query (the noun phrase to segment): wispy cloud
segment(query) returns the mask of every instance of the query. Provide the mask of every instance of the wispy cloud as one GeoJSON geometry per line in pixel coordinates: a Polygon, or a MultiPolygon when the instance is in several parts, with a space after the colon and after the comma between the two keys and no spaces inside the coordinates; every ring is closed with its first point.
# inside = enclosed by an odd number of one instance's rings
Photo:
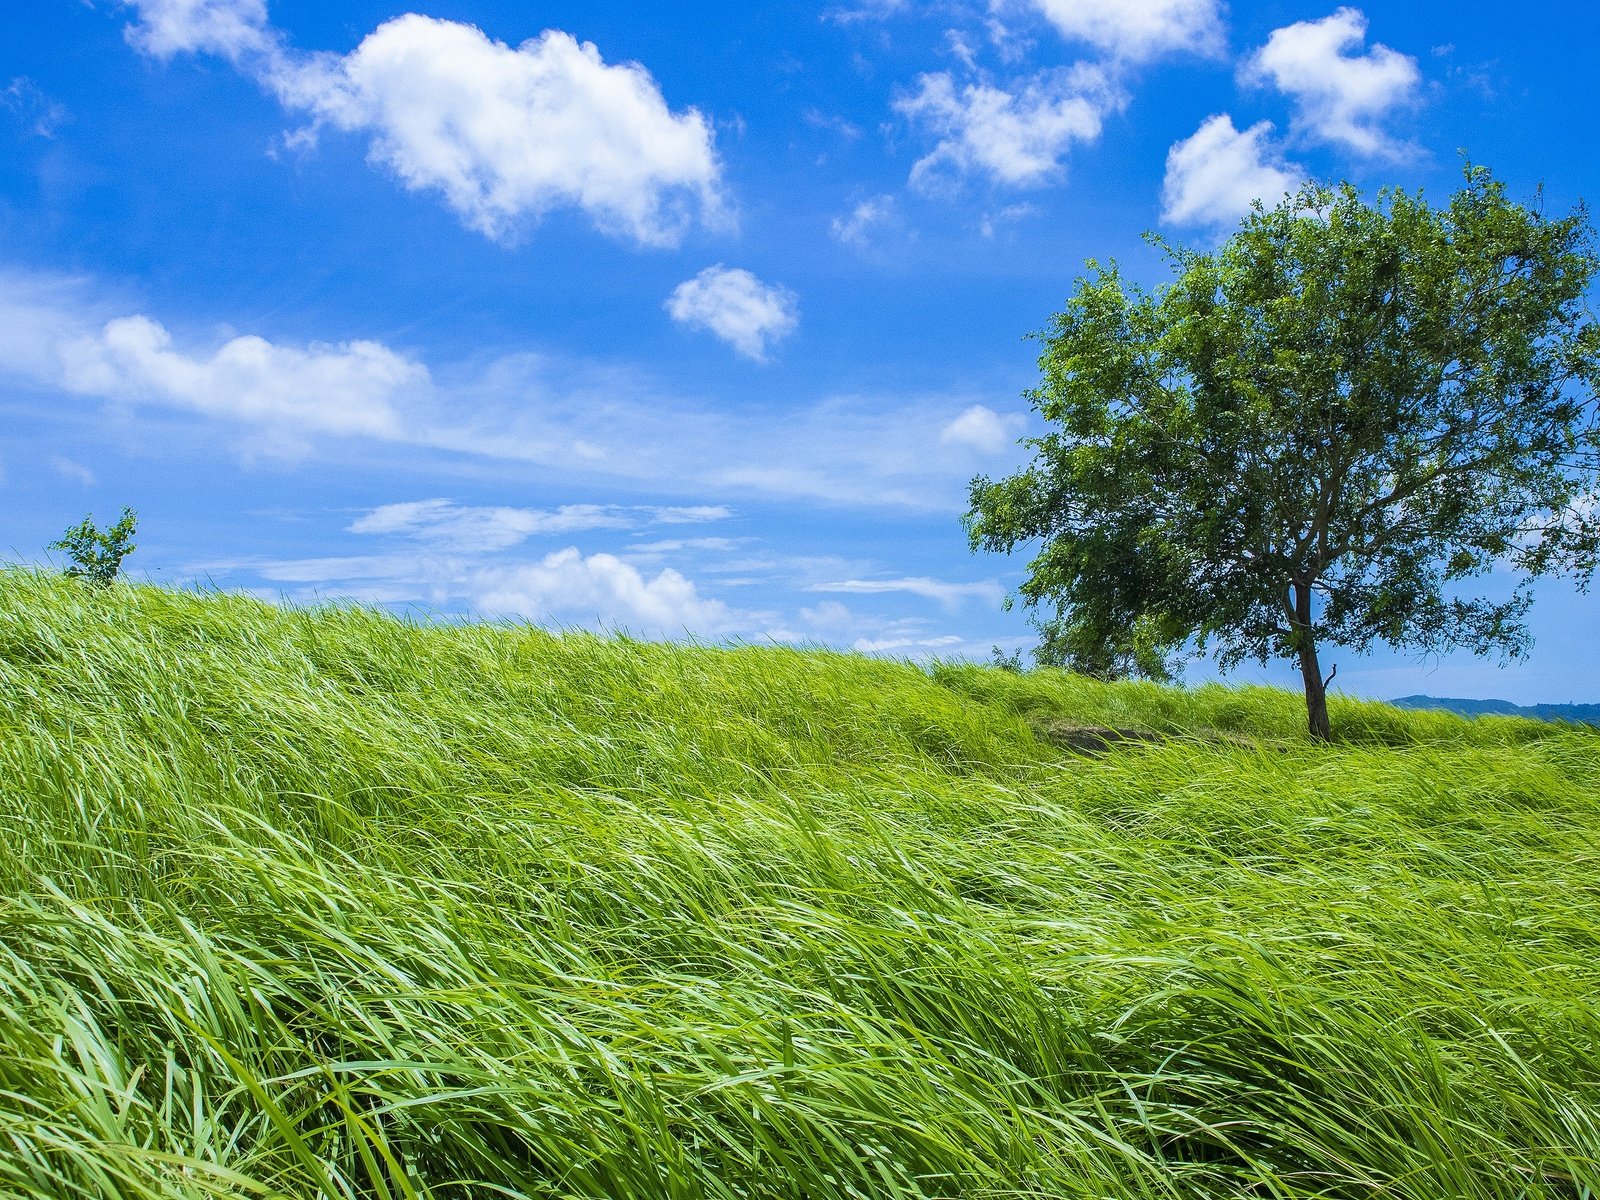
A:
{"type": "Polygon", "coordinates": [[[857,3],[832,6],[823,11],[822,20],[842,24],[879,20],[884,20],[908,11],[911,7],[911,0],[858,0],[857,3]]]}
{"type": "Polygon", "coordinates": [[[0,108],[10,112],[32,135],[46,139],[53,138],[57,129],[68,119],[68,111],[64,106],[47,95],[28,77],[20,76],[12,79],[8,85],[0,89],[0,108]]]}
{"type": "Polygon", "coordinates": [[[96,482],[96,476],[90,468],[64,455],[51,455],[50,464],[52,469],[58,476],[85,487],[92,487],[96,482]]]}
{"type": "Polygon", "coordinates": [[[416,355],[370,340],[294,342],[250,334],[205,335],[173,330],[146,314],[119,315],[93,282],[0,271],[0,369],[81,402],[104,401],[130,414],[182,413],[237,440],[244,456],[304,457],[321,453],[328,442],[362,439],[484,461],[536,464],[556,479],[622,479],[696,495],[802,497],[849,505],[960,510],[971,468],[970,450],[999,450],[991,436],[997,426],[977,413],[969,395],[830,396],[781,414],[732,412],[697,396],[668,392],[647,374],[627,366],[523,352],[464,364],[431,365],[416,355]]]}
{"type": "Polygon", "coordinates": [[[868,250],[873,244],[876,232],[892,227],[898,219],[898,205],[892,195],[879,195],[860,202],[854,206],[847,216],[833,218],[830,224],[830,232],[840,242],[857,250],[868,250]]]}
{"type": "Polygon", "coordinates": [[[750,537],[726,537],[711,536],[707,537],[661,539],[645,542],[632,542],[626,548],[629,557],[656,556],[687,551],[694,552],[723,553],[738,549],[754,540],[750,537]]]}
{"type": "Polygon", "coordinates": [[[634,529],[644,525],[714,521],[729,518],[733,512],[724,506],[639,506],[568,504],[550,510],[500,506],[465,506],[443,498],[387,504],[370,510],[347,526],[349,533],[401,536],[463,552],[508,549],[536,536],[563,536],[578,532],[605,529],[634,529]]]}
{"type": "Polygon", "coordinates": [[[890,579],[850,579],[812,584],[805,589],[810,592],[870,595],[874,594],[907,593],[933,600],[948,608],[953,608],[969,600],[998,606],[1004,596],[1004,588],[993,580],[968,583],[956,583],[925,577],[903,577],[890,579]]]}

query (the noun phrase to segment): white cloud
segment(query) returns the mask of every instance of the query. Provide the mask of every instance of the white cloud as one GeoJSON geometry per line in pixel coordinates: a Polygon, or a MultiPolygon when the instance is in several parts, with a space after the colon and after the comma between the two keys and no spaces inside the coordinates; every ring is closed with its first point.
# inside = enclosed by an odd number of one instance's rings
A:
{"type": "Polygon", "coordinates": [[[813,592],[851,594],[872,594],[907,593],[933,600],[948,608],[952,608],[969,599],[998,606],[1004,595],[1004,588],[998,582],[953,583],[925,577],[904,577],[883,580],[853,579],[809,585],[805,590],[813,592]]]}
{"type": "Polygon", "coordinates": [[[724,506],[635,506],[570,504],[547,510],[498,506],[461,506],[446,498],[379,505],[348,525],[348,532],[379,535],[402,535],[459,552],[479,552],[506,549],[535,536],[559,535],[598,529],[629,529],[644,524],[681,524],[725,519],[733,514],[724,506]]]}
{"type": "Polygon", "coordinates": [[[748,537],[699,537],[666,539],[649,542],[632,543],[627,548],[630,556],[654,556],[685,551],[708,552],[727,552],[748,544],[752,539],[748,537]]]}
{"type": "Polygon", "coordinates": [[[647,576],[633,565],[605,552],[586,555],[571,546],[530,561],[507,563],[487,557],[482,548],[466,548],[459,552],[417,552],[321,557],[292,560],[248,560],[196,562],[185,570],[212,579],[245,573],[285,589],[288,597],[299,600],[345,598],[367,603],[421,603],[442,607],[462,606],[479,616],[520,618],[543,624],[625,630],[643,636],[720,635],[732,632],[757,633],[767,624],[768,614],[739,610],[701,594],[693,581],[671,567],[647,576]]]}
{"type": "Polygon", "coordinates": [[[1308,137],[1346,147],[1364,155],[1396,157],[1405,150],[1382,130],[1381,121],[1395,109],[1415,103],[1421,78],[1416,59],[1376,43],[1364,54],[1356,53],[1364,43],[1369,22],[1361,11],[1344,6],[1325,19],[1299,22],[1273,31],[1265,45],[1241,65],[1240,78],[1247,83],[1269,83],[1296,100],[1295,130],[1308,137]]]}
{"type": "Polygon", "coordinates": [[[664,305],[674,320],[694,328],[704,328],[728,343],[740,354],[758,362],[766,361],[769,344],[787,336],[798,326],[797,297],[785,288],[764,284],[749,271],[716,265],[700,272],[696,277],[678,285],[664,305]]]}
{"type": "Polygon", "coordinates": [[[850,141],[858,140],[862,135],[862,128],[840,115],[826,113],[816,107],[809,107],[802,112],[802,116],[808,125],[833,132],[850,141]]]}
{"type": "Polygon", "coordinates": [[[583,555],[572,547],[547,555],[542,561],[484,574],[475,602],[488,614],[525,617],[532,620],[593,624],[655,634],[716,633],[734,627],[739,620],[724,602],[702,597],[692,581],[669,567],[648,580],[637,568],[610,554],[583,555]]]}
{"type": "Polygon", "coordinates": [[[63,343],[61,383],[70,391],[116,399],[176,406],[209,416],[247,422],[286,434],[292,441],[311,433],[396,438],[402,433],[395,402],[403,393],[428,385],[427,368],[373,341],[355,341],[338,345],[315,344],[303,349],[275,344],[257,336],[236,336],[211,353],[178,350],[168,330],[143,315],[113,319],[96,334],[63,343]]]}
{"type": "Polygon", "coordinates": [[[970,71],[978,70],[977,53],[967,36],[961,31],[953,28],[946,30],[945,39],[948,52],[970,71]]]}
{"type": "Polygon", "coordinates": [[[773,640],[788,642],[821,642],[825,644],[844,645],[857,652],[872,654],[910,653],[920,657],[939,651],[949,651],[964,644],[962,637],[932,631],[926,622],[915,617],[879,616],[857,613],[837,601],[825,600],[813,606],[799,608],[796,628],[768,629],[773,640]]]}
{"type": "Polygon", "coordinates": [[[76,461],[58,454],[51,457],[50,464],[55,473],[61,477],[85,487],[93,486],[96,482],[96,477],[91,469],[76,461]]]}
{"type": "Polygon", "coordinates": [[[1124,105],[1125,97],[1104,71],[1084,65],[1070,69],[1041,72],[1023,83],[1018,91],[1008,91],[983,83],[968,84],[958,90],[949,72],[920,75],[917,91],[894,100],[894,109],[913,122],[927,128],[940,139],[932,152],[915,163],[910,182],[922,190],[939,190],[951,175],[982,174],[1003,185],[1038,187],[1058,175],[1063,157],[1073,142],[1091,142],[1099,138],[1105,114],[1124,105]]]}
{"type": "Polygon", "coordinates": [[[995,212],[982,214],[979,224],[979,231],[984,238],[992,239],[1008,225],[1039,214],[1040,209],[1032,203],[1010,204],[995,212]]]}
{"type": "Polygon", "coordinates": [[[321,124],[371,137],[370,156],[412,190],[438,193],[467,226],[497,240],[511,241],[548,212],[566,207],[581,210],[602,232],[646,245],[675,245],[695,219],[717,226],[728,222],[711,125],[696,108],[672,113],[652,75],[638,63],[606,64],[595,46],[554,29],[513,48],[466,24],[411,13],[381,24],[347,55],[292,52],[269,24],[262,0],[132,0],[141,19],[127,31],[130,43],[163,59],[179,53],[211,53],[227,58],[271,89],[288,109],[309,113],[315,124],[292,139],[297,145],[310,144],[321,124]]]}
{"type": "Polygon", "coordinates": [[[1173,225],[1229,226],[1248,213],[1256,199],[1270,207],[1286,194],[1296,191],[1305,177],[1304,169],[1284,160],[1268,141],[1273,126],[1264,120],[1241,132],[1236,129],[1228,113],[1209,116],[1192,136],[1173,145],[1168,152],[1162,195],[1162,220],[1173,225]]]}
{"type": "Polygon", "coordinates": [[[653,245],[675,245],[697,215],[721,221],[720,170],[708,121],[695,108],[672,114],[652,76],[640,64],[605,64],[595,46],[551,29],[514,50],[467,25],[410,14],[384,23],[330,71],[323,63],[281,90],[288,103],[306,107],[344,130],[371,132],[373,157],[391,167],[410,189],[438,191],[469,226],[498,239],[514,235],[522,222],[559,207],[579,207],[605,232],[653,245]]]}
{"type": "MultiPolygon", "coordinates": [[[[777,411],[721,407],[706,397],[666,389],[648,372],[626,365],[529,352],[431,366],[376,342],[298,343],[252,335],[205,338],[171,333],[152,317],[116,315],[137,310],[138,299],[121,299],[104,282],[0,271],[0,375],[42,390],[33,402],[72,407],[75,400],[106,402],[134,421],[148,405],[198,418],[186,429],[199,439],[242,429],[245,456],[311,454],[324,435],[359,437],[437,454],[454,463],[537,465],[548,479],[591,489],[600,478],[682,494],[691,479],[697,495],[718,499],[750,493],[880,508],[961,511],[971,463],[940,436],[976,399],[956,392],[824,396],[777,411]]],[[[637,511],[640,520],[665,524],[719,518],[720,505],[637,511]]]]}
{"type": "Polygon", "coordinates": [[[82,279],[17,272],[0,268],[0,368],[52,384],[60,383],[62,346],[113,314],[105,309],[100,290],[82,279]]]}
{"type": "Polygon", "coordinates": [[[860,0],[854,6],[842,5],[827,9],[822,15],[822,20],[845,24],[865,21],[884,20],[906,11],[910,6],[910,0],[860,0]]]}
{"type": "MultiPolygon", "coordinates": [[[[1223,49],[1223,29],[1218,0],[1029,0],[1065,37],[1087,43],[1109,57],[1127,62],[1143,62],[1174,53],[1217,54],[1223,49]]],[[[992,7],[1000,9],[1004,5],[997,0],[992,7]]]]}
{"type": "MultiPolygon", "coordinates": [[[[974,643],[935,627],[924,618],[896,613],[858,613],[832,598],[797,608],[788,620],[774,611],[736,608],[703,593],[693,580],[674,568],[660,569],[606,553],[586,554],[571,546],[535,560],[506,563],[481,552],[439,553],[424,549],[406,552],[284,560],[213,561],[190,564],[184,572],[215,579],[244,574],[282,589],[276,594],[299,600],[346,598],[370,603],[425,604],[488,616],[523,618],[547,625],[616,629],[651,637],[706,636],[847,646],[864,653],[986,651],[992,639],[974,643]]],[[[927,595],[951,608],[974,598],[997,605],[1000,592],[998,584],[963,585],[913,577],[899,580],[848,580],[836,590],[861,594],[904,592],[927,595]]],[[[719,587],[778,583],[785,569],[842,565],[839,559],[788,559],[747,564],[760,572],[761,579],[719,579],[719,587]]],[[[721,550],[732,549],[732,539],[691,539],[683,547],[721,550]]],[[[809,590],[790,580],[787,591],[809,590]]]]}
{"type": "Polygon", "coordinates": [[[124,31],[128,42],[140,51],[165,60],[181,53],[211,53],[237,62],[248,56],[275,55],[279,49],[279,38],[269,25],[265,0],[124,0],[136,13],[139,20],[124,31]]]}
{"type": "Polygon", "coordinates": [[[68,113],[65,107],[48,96],[30,79],[23,75],[12,79],[6,87],[0,89],[0,106],[15,115],[37,137],[52,138],[58,126],[68,119],[68,113]]]}
{"type": "Polygon", "coordinates": [[[858,250],[866,250],[871,244],[871,236],[874,230],[888,225],[896,219],[896,203],[893,195],[880,195],[857,204],[848,217],[838,217],[831,220],[830,229],[833,236],[842,243],[858,250]]]}
{"type": "Polygon", "coordinates": [[[987,454],[998,453],[1011,445],[1024,423],[1023,417],[1015,414],[1002,415],[983,405],[973,405],[962,412],[942,428],[938,439],[942,444],[966,446],[987,454]]]}
{"type": "Polygon", "coordinates": [[[733,514],[733,510],[724,505],[695,505],[691,506],[642,506],[635,510],[649,514],[651,520],[663,524],[690,524],[729,519],[733,514]]]}
{"type": "Polygon", "coordinates": [[[445,499],[386,504],[370,511],[347,526],[350,532],[369,534],[399,534],[465,551],[492,551],[514,546],[537,534],[564,534],[593,529],[626,528],[633,522],[614,509],[596,505],[565,505],[551,511],[497,506],[463,507],[445,499]]]}
{"type": "Polygon", "coordinates": [[[851,649],[864,654],[881,654],[904,650],[918,650],[927,651],[945,649],[962,644],[963,639],[955,635],[942,635],[922,638],[894,637],[876,639],[870,638],[858,638],[851,644],[851,649]]]}

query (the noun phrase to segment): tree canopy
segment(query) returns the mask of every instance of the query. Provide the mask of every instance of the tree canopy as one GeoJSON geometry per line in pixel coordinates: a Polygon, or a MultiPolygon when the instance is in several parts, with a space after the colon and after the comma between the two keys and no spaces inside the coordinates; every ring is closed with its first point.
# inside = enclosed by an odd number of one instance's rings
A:
{"type": "Polygon", "coordinates": [[[1214,653],[1224,671],[1247,659],[1291,658],[1301,667],[1312,734],[1329,736],[1320,651],[1327,646],[1526,653],[1530,579],[1556,571],[1590,579],[1600,538],[1600,444],[1595,395],[1600,378],[1600,333],[1585,299],[1600,262],[1585,210],[1554,217],[1513,201],[1485,168],[1468,168],[1466,183],[1442,208],[1395,189],[1368,204],[1353,187],[1309,186],[1270,210],[1259,205],[1221,247],[1208,253],[1153,240],[1166,252],[1175,278],[1152,291],[1131,284],[1115,265],[1090,264],[1064,308],[1042,333],[1041,383],[1027,394],[1050,430],[1026,441],[1035,458],[1016,476],[972,481],[967,527],[973,548],[1007,552],[1038,543],[1020,594],[1026,604],[1054,606],[1057,635],[1072,645],[1128,646],[1132,630],[1214,653]],[[1466,596],[1460,582],[1501,569],[1516,581],[1509,597],[1466,596]]]}

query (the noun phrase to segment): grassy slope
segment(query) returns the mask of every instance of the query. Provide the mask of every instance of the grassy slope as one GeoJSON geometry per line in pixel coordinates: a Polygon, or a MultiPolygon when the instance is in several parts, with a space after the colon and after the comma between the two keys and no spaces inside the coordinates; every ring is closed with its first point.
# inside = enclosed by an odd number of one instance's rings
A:
{"type": "Polygon", "coordinates": [[[0,939],[0,1194],[25,1196],[1056,1197],[1191,1196],[1577,1197],[1600,1187],[1600,733],[1333,702],[1337,747],[1307,746],[1295,697],[1263,690],[1174,690],[953,667],[937,671],[818,652],[672,647],[483,626],[419,628],[361,610],[285,610],[243,599],[124,587],[97,595],[68,582],[12,570],[0,579],[0,939]],[[1091,759],[1035,738],[1030,718],[1140,725],[1180,736],[1091,759]]]}

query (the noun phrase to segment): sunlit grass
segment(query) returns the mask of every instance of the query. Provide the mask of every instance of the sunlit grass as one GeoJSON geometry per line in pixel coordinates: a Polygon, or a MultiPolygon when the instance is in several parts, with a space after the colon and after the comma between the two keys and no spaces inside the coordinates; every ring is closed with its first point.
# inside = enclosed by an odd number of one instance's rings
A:
{"type": "Polygon", "coordinates": [[[1403,1197],[1588,1197],[1600,1190],[1600,735],[1582,730],[1334,702],[1335,746],[1308,744],[1298,697],[1262,689],[1169,689],[953,666],[933,670],[813,651],[668,646],[492,626],[415,626],[360,609],[297,609],[124,585],[102,591],[11,570],[0,578],[0,1194],[32,1197],[1403,1197]],[[1049,740],[1051,721],[1147,728],[1170,739],[1078,756],[1049,740]]]}

